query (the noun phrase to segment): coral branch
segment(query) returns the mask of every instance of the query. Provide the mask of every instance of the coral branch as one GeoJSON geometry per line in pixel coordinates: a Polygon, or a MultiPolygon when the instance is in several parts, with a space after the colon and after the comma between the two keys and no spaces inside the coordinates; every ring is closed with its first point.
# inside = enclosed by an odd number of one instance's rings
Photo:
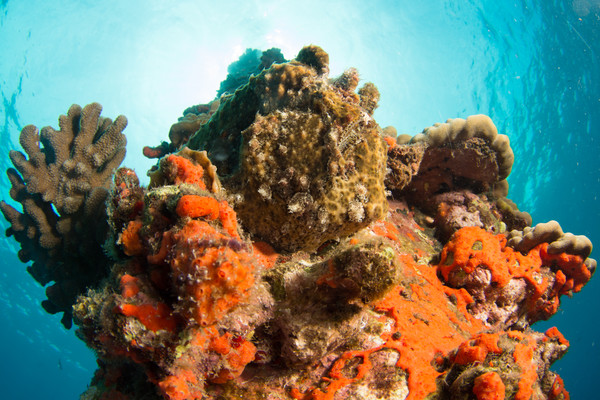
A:
{"type": "Polygon", "coordinates": [[[62,321],[67,328],[71,325],[71,307],[78,295],[83,293],[87,287],[98,282],[107,273],[108,261],[101,248],[108,231],[104,204],[114,169],[120,164],[124,157],[126,140],[122,132],[127,122],[124,116],[119,116],[114,122],[100,116],[101,105],[94,103],[82,108],[74,104],[66,115],[59,118],[59,132],[50,127],[44,127],[39,135],[36,126],[28,125],[21,131],[20,142],[27,156],[17,150],[9,153],[16,170],[10,168],[7,172],[12,187],[10,192],[12,199],[22,204],[23,214],[5,202],[0,203],[1,212],[11,224],[6,234],[14,236],[21,245],[19,256],[22,262],[34,261],[27,271],[42,285],[55,282],[47,291],[48,300],[43,302],[44,307],[49,313],[65,312],[62,321]]]}

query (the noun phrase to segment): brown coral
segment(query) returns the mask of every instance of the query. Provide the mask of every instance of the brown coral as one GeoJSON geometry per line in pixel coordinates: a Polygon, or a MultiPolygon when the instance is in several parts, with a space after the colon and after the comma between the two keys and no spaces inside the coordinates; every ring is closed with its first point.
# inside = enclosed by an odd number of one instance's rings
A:
{"type": "Polygon", "coordinates": [[[21,244],[19,255],[22,262],[34,261],[27,271],[42,285],[55,281],[46,291],[48,298],[42,304],[49,313],[64,312],[63,323],[68,328],[71,324],[71,307],[76,297],[90,284],[99,280],[106,273],[107,263],[101,247],[107,232],[104,202],[107,196],[111,176],[124,157],[126,140],[122,132],[127,123],[126,117],[120,116],[114,121],[100,116],[101,107],[97,102],[83,107],[73,104],[66,115],[59,118],[59,132],[50,127],[44,127],[39,135],[36,126],[28,125],[21,131],[20,142],[27,156],[17,151],[10,151],[10,157],[16,169],[9,169],[7,173],[12,184],[11,197],[23,205],[23,214],[5,202],[0,203],[0,209],[11,225],[7,232],[21,244]]]}
{"type": "Polygon", "coordinates": [[[327,53],[314,45],[301,50],[296,60],[283,64],[276,64],[250,80],[248,84],[226,99],[210,121],[202,126],[189,142],[191,148],[206,150],[210,159],[216,166],[226,188],[233,197],[236,209],[246,229],[258,237],[283,250],[314,249],[326,241],[350,234],[383,216],[386,204],[383,181],[385,170],[385,146],[378,126],[370,115],[376,105],[378,93],[374,85],[367,84],[359,94],[354,93],[358,79],[355,70],[349,70],[340,78],[331,82],[325,78],[329,66],[327,53]]]}
{"type": "Polygon", "coordinates": [[[462,119],[452,119],[443,124],[435,124],[412,138],[409,145],[423,143],[427,145],[419,170],[408,186],[400,194],[416,202],[421,202],[435,194],[456,190],[467,189],[477,193],[487,192],[499,188],[503,188],[501,195],[506,196],[506,190],[504,181],[509,174],[514,160],[514,155],[510,147],[508,137],[499,133],[489,117],[482,115],[477,115],[462,119]]]}

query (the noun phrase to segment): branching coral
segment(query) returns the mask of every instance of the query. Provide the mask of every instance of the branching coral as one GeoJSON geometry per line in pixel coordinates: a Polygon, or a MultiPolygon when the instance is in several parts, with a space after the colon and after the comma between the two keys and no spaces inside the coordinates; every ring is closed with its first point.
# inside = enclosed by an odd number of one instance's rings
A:
{"type": "Polygon", "coordinates": [[[27,155],[14,151],[10,151],[10,157],[17,171],[10,168],[7,172],[12,185],[11,197],[23,206],[23,214],[5,202],[0,203],[0,208],[5,217],[12,225],[6,234],[14,236],[21,245],[19,257],[22,262],[34,261],[27,271],[42,285],[55,281],[47,290],[48,299],[43,302],[44,309],[51,313],[64,312],[63,323],[68,328],[71,324],[71,307],[77,295],[82,293],[87,286],[95,284],[107,273],[108,264],[101,247],[107,232],[106,216],[104,202],[107,197],[111,176],[124,158],[126,141],[122,131],[127,123],[126,117],[120,116],[114,121],[100,116],[101,106],[95,102],[83,108],[74,104],[66,115],[59,118],[60,131],[45,126],[39,134],[36,126],[28,125],[21,131],[20,142],[27,155]]]}

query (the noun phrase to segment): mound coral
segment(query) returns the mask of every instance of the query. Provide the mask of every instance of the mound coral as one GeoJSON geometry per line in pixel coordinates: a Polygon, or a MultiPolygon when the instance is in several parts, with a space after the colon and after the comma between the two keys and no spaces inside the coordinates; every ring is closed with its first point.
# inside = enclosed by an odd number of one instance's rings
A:
{"type": "Polygon", "coordinates": [[[305,47],[291,63],[277,64],[253,77],[231,97],[224,99],[221,108],[189,140],[188,147],[206,151],[217,167],[225,187],[234,196],[234,206],[245,226],[255,237],[268,242],[282,250],[313,250],[328,240],[353,233],[385,215],[384,179],[386,146],[379,134],[379,128],[370,115],[376,104],[378,93],[373,85],[366,85],[356,94],[358,79],[354,70],[331,82],[327,79],[328,55],[318,47],[305,47]]]}
{"type": "Polygon", "coordinates": [[[42,284],[55,279],[45,309],[73,314],[78,336],[97,352],[99,369],[81,399],[286,399],[309,400],[372,399],[553,399],[569,399],[562,380],[549,367],[568,350],[569,343],[555,327],[543,333],[532,331],[531,324],[557,313],[562,296],[580,292],[596,268],[589,239],[566,233],[553,221],[531,227],[531,217],[509,200],[506,180],[514,159],[507,136],[498,133],[488,116],[474,116],[433,125],[414,137],[398,136],[392,126],[382,130],[372,118],[380,92],[369,82],[357,91],[360,76],[352,67],[336,79],[328,79],[329,55],[318,46],[307,46],[290,62],[281,63],[274,52],[265,52],[258,68],[256,51],[245,54],[220,88],[228,93],[208,104],[190,107],[169,134],[171,142],[144,150],[145,155],[160,158],[144,188],[133,170],[119,167],[110,186],[106,180],[122,159],[124,117],[113,122],[99,118],[99,106],[73,107],[59,122],[72,152],[66,152],[51,129],[38,138],[33,128],[24,129],[21,142],[30,158],[12,152],[11,157],[20,174],[11,169],[12,197],[23,204],[23,215],[3,202],[2,210],[13,226],[8,230],[22,245],[22,260],[35,259],[31,272],[42,284]],[[102,222],[97,237],[86,231],[90,211],[102,222]],[[244,74],[247,58],[254,59],[252,77],[244,74]],[[73,248],[73,236],[93,246],[73,248]],[[89,265],[95,254],[100,254],[101,264],[89,265]]]}

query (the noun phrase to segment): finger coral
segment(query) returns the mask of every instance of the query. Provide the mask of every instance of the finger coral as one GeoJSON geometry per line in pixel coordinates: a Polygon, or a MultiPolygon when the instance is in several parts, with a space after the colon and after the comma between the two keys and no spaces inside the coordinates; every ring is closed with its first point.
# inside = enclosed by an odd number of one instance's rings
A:
{"type": "Polygon", "coordinates": [[[210,103],[189,108],[169,132],[170,142],[143,152],[160,160],[149,173],[150,185],[143,187],[133,169],[116,168],[123,155],[125,118],[101,119],[99,106],[74,107],[60,121],[61,135],[47,127],[38,138],[35,128],[25,127],[21,142],[28,156],[10,153],[17,170],[9,170],[12,197],[23,204],[23,215],[4,202],[0,208],[12,225],[9,231],[22,245],[21,260],[35,260],[30,272],[40,283],[57,282],[48,289],[47,311],[62,311],[78,325],[77,335],[96,351],[99,368],[82,399],[183,400],[215,399],[379,400],[465,399],[492,400],[569,399],[561,378],[550,367],[568,351],[569,343],[555,327],[538,333],[530,325],[558,312],[562,296],[580,292],[596,269],[589,239],[563,232],[556,221],[531,226],[531,217],[509,200],[506,180],[515,159],[507,136],[499,133],[490,119],[481,115],[439,123],[412,137],[398,136],[392,127],[381,129],[372,117],[380,96],[375,85],[367,83],[358,90],[359,74],[352,67],[335,79],[329,79],[329,54],[313,44],[302,49],[294,60],[284,63],[277,52],[260,53],[249,51],[230,71],[230,77],[221,86],[224,95],[210,103]],[[93,215],[100,225],[81,224],[93,215]]]}
{"type": "Polygon", "coordinates": [[[60,131],[47,126],[39,132],[35,126],[29,124],[21,131],[20,142],[27,156],[17,151],[10,151],[10,158],[16,169],[7,170],[12,186],[10,196],[23,206],[23,214],[4,201],[0,205],[3,215],[12,224],[6,234],[14,236],[21,245],[19,257],[22,262],[34,261],[27,271],[42,285],[54,282],[46,291],[48,298],[42,304],[48,313],[64,312],[63,325],[71,327],[71,308],[77,296],[89,286],[97,283],[107,274],[108,262],[101,248],[107,233],[106,213],[104,204],[114,169],[119,166],[125,155],[125,137],[122,132],[127,123],[126,117],[120,116],[114,121],[99,116],[102,108],[97,102],[83,107],[72,105],[67,114],[59,118],[60,131]]]}

